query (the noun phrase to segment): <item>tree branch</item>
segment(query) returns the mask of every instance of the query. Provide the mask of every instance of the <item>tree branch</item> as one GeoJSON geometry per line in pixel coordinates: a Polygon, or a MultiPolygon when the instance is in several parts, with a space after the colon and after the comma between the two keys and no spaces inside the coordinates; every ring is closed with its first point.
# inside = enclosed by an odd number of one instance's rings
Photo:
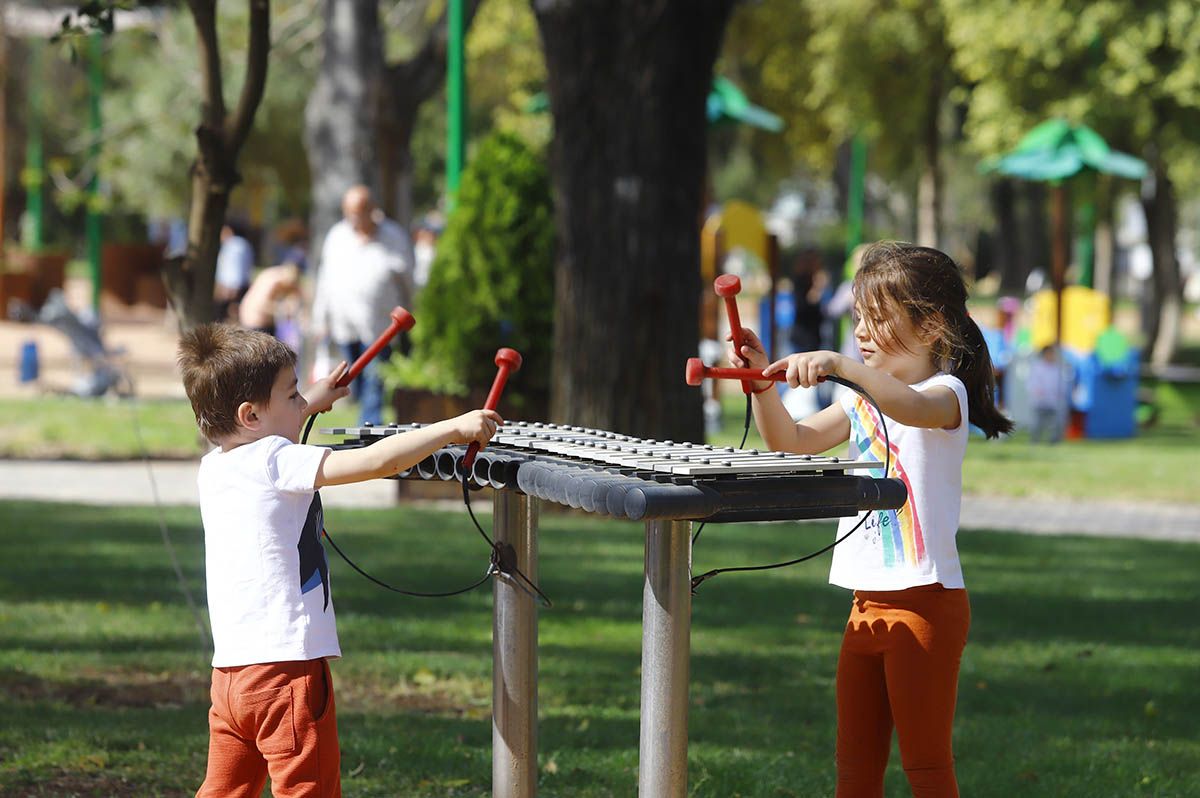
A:
{"type": "Polygon", "coordinates": [[[250,24],[248,38],[247,67],[245,77],[235,113],[228,121],[225,131],[225,138],[231,156],[236,157],[249,133],[257,110],[264,94],[267,77],[270,47],[270,0],[247,0],[250,12],[250,24]]]}
{"type": "Polygon", "coordinates": [[[202,85],[202,125],[218,131],[223,128],[226,113],[222,89],[222,80],[219,43],[216,27],[216,13],[215,0],[187,0],[188,7],[191,12],[198,35],[202,85]]]}
{"type": "MultiPolygon", "coordinates": [[[[394,108],[412,103],[414,107],[433,95],[441,85],[445,77],[448,42],[448,11],[443,11],[439,19],[430,29],[420,50],[410,59],[385,65],[384,76],[390,89],[391,104],[394,108]]],[[[464,30],[469,29],[482,0],[466,0],[464,11],[464,30]]]]}

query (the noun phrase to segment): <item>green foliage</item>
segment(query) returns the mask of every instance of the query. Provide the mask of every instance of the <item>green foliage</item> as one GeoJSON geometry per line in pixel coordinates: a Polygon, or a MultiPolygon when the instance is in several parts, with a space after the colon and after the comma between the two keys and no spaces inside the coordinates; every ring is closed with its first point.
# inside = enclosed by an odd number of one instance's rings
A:
{"type": "Polygon", "coordinates": [[[1149,0],[1137,4],[1112,0],[943,0],[956,66],[972,85],[965,131],[980,153],[993,156],[1012,147],[1029,128],[1049,115],[1093,126],[1112,146],[1141,156],[1149,147],[1161,154],[1173,179],[1183,187],[1200,184],[1195,155],[1200,132],[1200,8],[1190,0],[1149,0]]]}
{"type": "Polygon", "coordinates": [[[957,81],[950,68],[950,52],[944,37],[945,22],[938,4],[922,0],[840,0],[834,3],[808,0],[814,33],[807,44],[814,68],[806,104],[823,118],[827,126],[841,140],[863,131],[872,142],[872,159],[877,165],[881,158],[891,172],[902,170],[918,154],[929,115],[937,113],[946,92],[957,81]]]}
{"type": "Polygon", "coordinates": [[[486,389],[495,374],[494,355],[499,346],[513,347],[523,355],[523,367],[506,390],[504,406],[520,410],[544,408],[548,399],[553,320],[554,250],[553,213],[548,174],[541,158],[513,134],[497,133],[484,140],[462,176],[456,207],[438,247],[429,282],[418,298],[411,358],[396,357],[386,377],[392,385],[443,390],[486,389]]]}

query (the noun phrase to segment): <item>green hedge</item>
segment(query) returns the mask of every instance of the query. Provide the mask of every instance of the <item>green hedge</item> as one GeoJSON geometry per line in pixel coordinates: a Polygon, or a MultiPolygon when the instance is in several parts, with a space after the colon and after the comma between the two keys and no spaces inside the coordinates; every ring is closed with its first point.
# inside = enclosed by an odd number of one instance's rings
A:
{"type": "Polygon", "coordinates": [[[494,354],[500,346],[512,347],[522,354],[524,366],[509,382],[501,407],[542,416],[548,404],[551,351],[553,339],[554,261],[553,208],[548,174],[541,157],[513,134],[495,132],[484,141],[462,176],[456,207],[439,242],[429,281],[416,300],[412,353],[408,357],[396,356],[384,375],[393,387],[422,388],[457,394],[487,390],[495,374],[494,354]]]}

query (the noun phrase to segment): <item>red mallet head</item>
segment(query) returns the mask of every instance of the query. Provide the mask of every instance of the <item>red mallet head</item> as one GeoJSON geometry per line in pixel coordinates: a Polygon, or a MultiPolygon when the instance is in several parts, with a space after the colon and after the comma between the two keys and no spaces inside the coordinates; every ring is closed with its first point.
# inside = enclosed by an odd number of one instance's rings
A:
{"type": "Polygon", "coordinates": [[[397,332],[405,332],[412,329],[415,324],[415,318],[411,313],[401,306],[397,306],[390,312],[390,316],[397,328],[397,332]]]}
{"type": "Polygon", "coordinates": [[[396,306],[390,313],[391,323],[367,349],[355,361],[337,383],[337,387],[344,387],[350,384],[366,366],[373,359],[390,343],[391,339],[400,332],[410,330],[415,324],[415,319],[412,314],[401,306],[396,306]]]}
{"type": "Polygon", "coordinates": [[[707,367],[699,358],[688,358],[685,374],[685,378],[688,385],[697,386],[701,384],[704,379],[729,379],[742,381],[744,386],[750,386],[753,381],[765,381],[786,382],[786,373],[778,371],[764,377],[760,369],[751,368],[707,367]]]}
{"type": "MultiPolygon", "coordinates": [[[[485,409],[492,410],[496,409],[510,373],[520,369],[522,362],[522,357],[516,350],[509,348],[500,348],[497,352],[495,358],[497,373],[484,405],[485,409]]],[[[463,473],[470,473],[477,455],[481,448],[478,442],[472,442],[462,462],[463,473]]]]}
{"type": "MultiPolygon", "coordinates": [[[[714,290],[716,294],[724,299],[726,307],[734,350],[740,355],[742,351],[743,344],[742,329],[735,296],[740,293],[741,287],[740,278],[732,274],[725,274],[716,278],[714,282],[714,290]]],[[[749,394],[751,390],[750,382],[743,381],[742,386],[745,393],[749,394]]]]}
{"type": "Polygon", "coordinates": [[[740,293],[741,289],[740,277],[732,274],[724,274],[717,277],[714,282],[714,290],[717,295],[724,298],[729,298],[735,296],[740,293]]]}
{"type": "Polygon", "coordinates": [[[495,363],[498,368],[507,366],[509,370],[514,372],[520,370],[522,363],[522,358],[519,352],[510,348],[500,348],[497,352],[495,358],[495,363]]]}

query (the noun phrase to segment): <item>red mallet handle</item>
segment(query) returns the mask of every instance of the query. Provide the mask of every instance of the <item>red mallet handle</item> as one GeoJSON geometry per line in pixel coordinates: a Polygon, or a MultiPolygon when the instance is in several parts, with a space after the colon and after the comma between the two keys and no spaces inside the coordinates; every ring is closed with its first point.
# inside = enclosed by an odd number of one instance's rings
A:
{"type": "Polygon", "coordinates": [[[776,372],[769,376],[763,376],[760,370],[749,368],[739,368],[711,367],[705,366],[700,358],[689,358],[686,365],[685,378],[688,385],[695,386],[700,385],[703,379],[733,379],[742,380],[744,385],[756,380],[764,380],[780,382],[786,382],[786,372],[776,372]]]}
{"type": "Polygon", "coordinates": [[[400,332],[410,330],[415,324],[415,319],[411,313],[402,307],[396,306],[390,313],[392,321],[388,328],[364,351],[337,383],[336,387],[344,387],[352,382],[373,358],[400,332]]]}
{"type": "MultiPolygon", "coordinates": [[[[495,410],[498,404],[510,373],[514,372],[520,369],[522,362],[522,357],[516,350],[509,348],[502,348],[497,351],[495,358],[497,373],[484,405],[484,409],[495,410]]],[[[469,473],[476,456],[482,447],[478,442],[472,442],[463,461],[462,469],[464,473],[469,473]]]]}
{"type": "MultiPolygon", "coordinates": [[[[740,278],[731,274],[725,274],[716,278],[714,282],[714,290],[716,294],[724,299],[731,331],[731,336],[735,351],[740,357],[743,344],[742,329],[736,299],[741,290],[740,278]]],[[[743,380],[742,384],[743,392],[749,394],[752,389],[750,382],[743,380]]]]}

